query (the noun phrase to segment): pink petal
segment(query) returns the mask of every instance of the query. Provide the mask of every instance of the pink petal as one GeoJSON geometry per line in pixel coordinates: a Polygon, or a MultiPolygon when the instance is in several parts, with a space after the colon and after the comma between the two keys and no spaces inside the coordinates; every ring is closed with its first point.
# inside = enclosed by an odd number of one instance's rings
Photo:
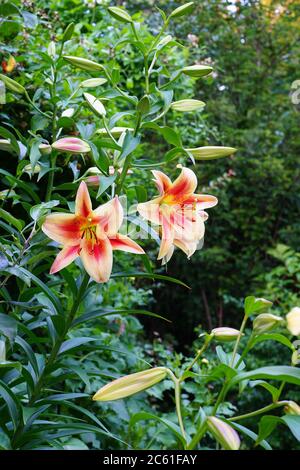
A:
{"type": "Polygon", "coordinates": [[[164,258],[168,253],[172,246],[174,237],[174,233],[172,221],[170,216],[163,215],[161,220],[162,224],[162,232],[161,243],[159,252],[157,260],[164,258]]]}
{"type": "Polygon", "coordinates": [[[163,194],[171,187],[172,183],[170,179],[167,175],[160,171],[156,170],[152,170],[152,172],[154,176],[155,179],[154,180],[161,195],[163,194]]]}
{"type": "Polygon", "coordinates": [[[51,267],[50,272],[50,274],[53,274],[59,271],[67,266],[75,260],[79,255],[80,245],[75,245],[73,246],[67,246],[65,247],[60,251],[51,267]]]}
{"type": "Polygon", "coordinates": [[[89,216],[90,215],[92,210],[92,206],[91,201],[86,183],[82,181],[79,186],[76,196],[75,205],[75,214],[81,216],[85,218],[89,216]]]}
{"type": "Polygon", "coordinates": [[[42,227],[43,232],[50,238],[55,241],[59,243],[70,245],[77,245],[81,237],[80,227],[82,222],[80,218],[72,214],[62,213],[54,213],[47,216],[44,223],[42,227]]]}
{"type": "Polygon", "coordinates": [[[142,217],[147,220],[155,224],[161,224],[160,210],[160,206],[161,196],[150,201],[143,203],[138,204],[137,209],[137,210],[142,217]]]}
{"type": "Polygon", "coordinates": [[[193,194],[197,186],[197,178],[194,172],[188,168],[182,167],[181,173],[168,190],[166,194],[172,196],[181,200],[181,198],[185,195],[193,194]]]}
{"type": "Polygon", "coordinates": [[[202,194],[193,194],[183,201],[183,204],[187,205],[196,203],[197,209],[203,210],[204,209],[216,206],[218,202],[218,200],[215,196],[202,194]]]}
{"type": "Polygon", "coordinates": [[[97,241],[89,239],[89,240],[85,238],[82,240],[80,256],[82,260],[84,266],[89,275],[97,282],[100,283],[107,282],[109,279],[111,274],[113,262],[112,248],[109,240],[107,237],[103,237],[97,241]]]}
{"type": "Polygon", "coordinates": [[[105,204],[102,205],[93,211],[93,215],[97,217],[102,228],[107,235],[111,236],[115,235],[118,231],[123,221],[123,209],[118,197],[116,197],[105,204]]]}
{"type": "Polygon", "coordinates": [[[135,242],[128,237],[124,235],[120,234],[118,234],[113,237],[109,237],[110,242],[113,250],[119,250],[136,254],[143,254],[145,253],[143,249],[135,242]]]}

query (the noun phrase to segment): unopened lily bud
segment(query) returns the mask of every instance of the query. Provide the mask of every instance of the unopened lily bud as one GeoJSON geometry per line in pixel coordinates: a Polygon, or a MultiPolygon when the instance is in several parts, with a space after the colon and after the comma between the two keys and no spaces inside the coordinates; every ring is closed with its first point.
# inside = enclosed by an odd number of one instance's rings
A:
{"type": "Polygon", "coordinates": [[[296,336],[300,335],[300,308],[298,307],[294,307],[286,316],[287,323],[287,327],[291,334],[295,336],[296,336]]]}
{"type": "MultiPolygon", "coordinates": [[[[110,133],[115,137],[120,137],[121,135],[122,134],[128,130],[128,131],[132,131],[134,130],[133,128],[125,127],[117,127],[117,126],[110,129],[110,133]]],[[[105,128],[101,128],[97,130],[96,133],[102,135],[100,136],[105,136],[109,134],[105,128]]]]}
{"type": "Polygon", "coordinates": [[[185,149],[187,152],[191,153],[196,160],[211,160],[225,157],[229,156],[233,154],[238,150],[236,149],[231,147],[211,146],[204,146],[206,147],[202,147],[185,149]]]}
{"type": "Polygon", "coordinates": [[[297,403],[293,401],[289,401],[287,405],[284,408],[284,412],[287,414],[296,415],[300,415],[300,407],[297,403]]]}
{"type": "Polygon", "coordinates": [[[208,359],[206,358],[202,358],[201,361],[202,364],[208,365],[209,363],[208,359]]]}
{"type": "Polygon", "coordinates": [[[240,335],[240,331],[236,329],[228,327],[220,327],[212,330],[211,332],[216,340],[220,341],[221,342],[231,342],[236,340],[240,335]]]}
{"type": "Polygon", "coordinates": [[[0,74],[0,81],[2,81],[8,89],[14,92],[21,94],[25,94],[26,92],[25,88],[16,81],[2,74],[0,74]]]}
{"type": "Polygon", "coordinates": [[[213,68],[211,66],[205,65],[195,64],[197,65],[188,66],[183,68],[182,71],[185,75],[192,77],[197,78],[203,77],[209,74],[213,71],[213,68]]]}
{"type": "Polygon", "coordinates": [[[238,450],[240,446],[240,439],[237,433],[231,426],[220,419],[215,417],[207,417],[207,425],[209,430],[214,437],[225,450],[238,450]]]}
{"type": "Polygon", "coordinates": [[[40,151],[43,155],[47,155],[51,153],[52,149],[51,145],[49,144],[43,144],[43,143],[39,145],[39,149],[40,151]]]}
{"type": "Polygon", "coordinates": [[[184,100],[176,101],[171,104],[171,108],[176,111],[183,112],[187,112],[194,111],[198,109],[202,109],[205,107],[205,103],[203,101],[192,99],[188,99],[184,100]]]}
{"type": "Polygon", "coordinates": [[[69,108],[65,110],[64,110],[61,115],[61,117],[67,117],[71,118],[74,114],[75,113],[75,109],[73,108],[69,108]]]}
{"type": "Polygon", "coordinates": [[[38,164],[35,164],[34,167],[30,164],[26,165],[23,169],[23,171],[31,174],[33,173],[34,174],[38,174],[40,172],[41,168],[42,167],[38,164]]]}
{"type": "Polygon", "coordinates": [[[98,187],[100,183],[100,176],[98,175],[92,175],[87,177],[83,180],[87,183],[88,186],[93,187],[98,187]]]}
{"type": "Polygon", "coordinates": [[[8,153],[11,149],[12,151],[12,146],[10,140],[8,139],[0,139],[0,150],[7,151],[8,153]]]}
{"type": "Polygon", "coordinates": [[[168,369],[164,367],[157,367],[122,377],[108,384],[103,387],[93,396],[93,400],[100,401],[108,401],[120,399],[134,394],[144,390],[154,385],[162,380],[166,377],[168,369]]]}
{"type": "Polygon", "coordinates": [[[132,23],[133,21],[131,17],[125,10],[118,7],[110,7],[107,9],[111,16],[118,20],[119,21],[125,23],[132,23]]]}
{"type": "Polygon", "coordinates": [[[94,113],[100,117],[105,117],[106,113],[106,112],[105,108],[100,100],[99,100],[94,96],[88,93],[83,93],[83,95],[89,107],[94,113]]]}
{"type": "Polygon", "coordinates": [[[292,354],[291,360],[291,364],[294,366],[296,366],[300,364],[300,350],[295,350],[292,354]]]}
{"type": "Polygon", "coordinates": [[[283,321],[284,320],[280,317],[272,314],[267,313],[265,314],[261,314],[256,317],[253,322],[253,329],[254,333],[259,334],[264,333],[276,327],[279,323],[283,321]]]}
{"type": "Polygon", "coordinates": [[[52,144],[52,148],[61,152],[69,152],[75,154],[86,153],[90,152],[91,149],[88,143],[78,138],[74,137],[66,137],[61,139],[60,139],[52,144]]]}
{"type": "Polygon", "coordinates": [[[80,86],[84,88],[92,88],[103,85],[103,84],[107,82],[107,79],[103,78],[90,78],[92,79],[88,79],[82,82],[80,86]]]}
{"type": "MultiPolygon", "coordinates": [[[[116,170],[113,166],[109,166],[109,175],[114,175],[114,174],[116,170]]],[[[134,172],[130,169],[128,169],[126,174],[129,175],[127,174],[131,174],[134,172]]],[[[122,172],[122,168],[118,168],[117,171],[117,172],[121,174],[122,172]]]]}
{"type": "Polygon", "coordinates": [[[88,59],[78,57],[74,56],[63,56],[64,60],[65,60],[75,66],[83,70],[94,71],[103,71],[105,70],[103,66],[102,65],[88,59]]]}
{"type": "Polygon", "coordinates": [[[170,17],[174,18],[176,17],[180,17],[188,13],[193,9],[194,3],[195,2],[189,2],[175,9],[170,15],[170,17]]]}

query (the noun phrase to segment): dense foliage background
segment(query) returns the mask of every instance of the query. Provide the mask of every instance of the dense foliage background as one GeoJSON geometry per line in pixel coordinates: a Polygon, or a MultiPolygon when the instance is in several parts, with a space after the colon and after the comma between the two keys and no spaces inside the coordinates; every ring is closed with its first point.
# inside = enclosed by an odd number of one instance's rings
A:
{"type": "MultiPolygon", "coordinates": [[[[195,169],[202,189],[218,197],[220,203],[210,214],[204,247],[189,260],[179,251],[167,266],[167,274],[183,280],[192,288],[188,291],[179,286],[142,279],[114,279],[95,294],[98,303],[91,306],[86,297],[86,308],[149,309],[171,320],[171,325],[151,317],[114,315],[80,327],[73,335],[98,338],[95,344],[82,346],[78,352],[80,363],[70,356],[68,366],[74,369],[74,375],[65,376],[69,389],[81,394],[80,407],[90,410],[90,394],[109,379],[145,366],[145,361],[155,365],[165,364],[174,368],[198,346],[198,336],[202,330],[220,326],[239,327],[244,296],[254,294],[274,301],[273,311],[283,315],[299,303],[300,265],[298,242],[300,236],[299,153],[300,148],[299,109],[291,100],[292,83],[299,78],[300,30],[300,4],[292,1],[197,1],[193,14],[169,23],[168,32],[180,43],[168,49],[168,63],[180,64],[204,62],[214,67],[213,76],[200,81],[189,79],[177,81],[175,100],[191,97],[207,102],[204,110],[196,114],[168,113],[164,123],[176,128],[188,147],[207,145],[225,145],[238,148],[238,152],[229,159],[197,165],[195,169]],[[92,382],[87,376],[86,370],[95,372],[92,382]]],[[[73,38],[66,46],[68,54],[82,56],[117,67],[114,61],[116,53],[122,87],[132,94],[140,94],[143,64],[130,44],[122,45],[125,26],[115,21],[105,10],[110,4],[125,6],[138,22],[143,17],[154,35],[162,21],[155,6],[169,11],[186,2],[140,0],[125,2],[67,0],[59,1],[11,2],[0,10],[0,58],[5,62],[11,54],[17,62],[17,68],[9,75],[24,85],[37,100],[41,95],[46,108],[53,98],[42,93],[49,41],[59,39],[71,20],[76,24],[73,38]],[[112,50],[117,41],[120,46],[112,50]]],[[[101,404],[100,421],[133,447],[171,448],[175,445],[167,431],[159,429],[154,421],[146,429],[141,425],[128,427],[130,416],[139,410],[164,412],[173,420],[171,382],[166,381],[147,392],[123,401],[101,404]]],[[[0,106],[2,126],[6,129],[17,128],[21,137],[31,129],[34,135],[48,126],[38,114],[32,115],[22,97],[17,103],[11,95],[11,101],[0,106]]],[[[117,448],[123,445],[107,433],[100,437],[92,430],[82,438],[56,442],[57,448],[117,448]]],[[[0,194],[2,207],[21,220],[27,220],[26,203],[33,196],[27,193],[14,197],[14,191],[4,193],[13,181],[3,177],[0,194]]],[[[192,384],[184,399],[184,411],[192,416],[199,405],[212,406],[216,392],[212,385],[209,396],[192,384]]],[[[258,346],[253,359],[257,368],[266,356],[271,357],[274,365],[290,357],[284,346],[268,342],[258,346]]],[[[167,142],[149,133],[148,143],[139,151],[153,162],[170,149],[167,142]]],[[[59,164],[66,171],[56,174],[56,185],[62,185],[76,175],[76,164],[82,172],[91,162],[67,162],[60,160],[59,164]]],[[[22,163],[1,149],[1,169],[18,176],[22,171],[22,163]]],[[[275,448],[297,448],[296,441],[280,428],[270,440],[275,448]]],[[[254,403],[264,405],[265,392],[256,389],[238,405],[248,411],[254,403]]],[[[57,83],[66,101],[78,78],[89,77],[77,70],[69,84],[57,83]]],[[[24,177],[34,193],[43,199],[45,187],[30,174],[24,177]]],[[[48,269],[41,261],[45,255],[40,246],[31,265],[41,274],[48,269]]],[[[147,185],[148,195],[155,193],[143,179],[143,174],[137,170],[132,176],[132,188],[147,185]]],[[[91,122],[70,128],[74,134],[88,135],[91,122]]],[[[80,409],[59,407],[62,417],[72,412],[79,423],[80,409]]],[[[6,301],[8,290],[13,293],[15,280],[9,277],[2,293],[6,301]]],[[[24,285],[21,302],[28,302],[35,293],[24,285]]],[[[46,298],[39,294],[38,302],[43,305],[45,316],[49,306],[46,298]]],[[[296,387],[289,386],[289,398],[300,399],[296,387]]],[[[5,256],[15,256],[13,247],[0,256],[5,269],[5,256]]],[[[127,259],[120,257],[116,271],[124,268],[127,259]]],[[[142,22],[140,32],[147,42],[147,32],[142,22]]],[[[30,308],[22,315],[32,316],[30,308]]],[[[48,247],[48,256],[55,251],[48,247]]],[[[232,410],[228,404],[228,417],[232,410]]]]}

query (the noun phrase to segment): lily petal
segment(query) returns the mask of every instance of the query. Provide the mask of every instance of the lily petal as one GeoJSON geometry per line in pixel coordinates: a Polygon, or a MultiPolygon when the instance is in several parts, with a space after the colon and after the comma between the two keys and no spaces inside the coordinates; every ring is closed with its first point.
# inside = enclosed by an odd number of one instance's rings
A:
{"type": "Polygon", "coordinates": [[[162,232],[161,243],[159,253],[157,259],[159,260],[164,258],[169,252],[172,246],[174,238],[174,231],[170,216],[164,216],[166,215],[162,216],[162,232]]]}
{"type": "Polygon", "coordinates": [[[160,171],[156,170],[152,170],[152,172],[154,176],[155,179],[154,180],[161,195],[165,193],[172,185],[172,183],[169,177],[164,173],[160,171]]]}
{"type": "Polygon", "coordinates": [[[62,213],[54,213],[47,216],[44,223],[42,227],[43,232],[50,238],[56,242],[72,246],[77,245],[80,240],[81,236],[80,227],[81,222],[80,218],[72,214],[62,213]]]}
{"type": "Polygon", "coordinates": [[[160,210],[160,206],[159,204],[161,200],[161,196],[150,201],[143,203],[138,204],[137,206],[137,210],[142,217],[147,220],[155,224],[161,224],[160,210]]]}
{"type": "Polygon", "coordinates": [[[213,207],[217,205],[218,204],[218,200],[215,196],[203,194],[193,194],[183,201],[183,204],[187,205],[196,203],[197,209],[203,210],[204,209],[213,207]]]}
{"type": "Polygon", "coordinates": [[[59,253],[55,259],[54,263],[52,265],[50,270],[50,274],[53,274],[59,271],[67,266],[75,260],[79,255],[80,246],[79,244],[77,245],[64,247],[59,253]]]}
{"type": "Polygon", "coordinates": [[[145,253],[143,249],[135,242],[128,237],[124,235],[120,234],[117,234],[113,237],[109,237],[110,242],[113,250],[118,250],[132,253],[137,254],[143,254],[145,253]]]}
{"type": "Polygon", "coordinates": [[[123,209],[118,197],[117,196],[105,204],[103,204],[93,211],[93,215],[99,218],[99,223],[104,231],[108,236],[112,236],[116,234],[122,224],[124,214],[123,209]]]}
{"type": "Polygon", "coordinates": [[[172,245],[169,250],[167,254],[163,257],[162,261],[162,265],[164,265],[168,263],[168,262],[171,258],[174,252],[174,245],[172,245]]]}
{"type": "Polygon", "coordinates": [[[195,190],[197,186],[197,178],[194,172],[190,168],[183,167],[180,174],[169,189],[166,194],[171,195],[175,198],[177,197],[181,200],[182,196],[192,194],[195,190]]]}
{"type": "Polygon", "coordinates": [[[107,282],[110,276],[112,269],[113,262],[112,249],[109,239],[102,236],[95,244],[94,240],[85,238],[82,240],[80,256],[82,260],[84,266],[89,275],[97,282],[100,283],[107,282]]]}
{"type": "Polygon", "coordinates": [[[88,217],[90,214],[92,210],[92,206],[91,201],[86,183],[82,181],[79,186],[76,196],[75,205],[75,214],[84,217],[88,217]]]}

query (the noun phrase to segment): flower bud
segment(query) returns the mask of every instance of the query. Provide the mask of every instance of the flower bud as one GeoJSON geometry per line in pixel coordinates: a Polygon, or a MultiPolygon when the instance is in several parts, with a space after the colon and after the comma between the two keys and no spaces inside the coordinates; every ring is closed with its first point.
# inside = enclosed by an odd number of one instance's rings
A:
{"type": "Polygon", "coordinates": [[[5,73],[9,73],[13,71],[16,68],[17,64],[17,63],[14,57],[12,56],[10,56],[7,62],[3,61],[2,64],[2,68],[5,73]]]}
{"type": "Polygon", "coordinates": [[[100,176],[98,175],[93,175],[86,177],[84,181],[86,182],[88,186],[93,187],[98,187],[100,183],[100,176]]]}
{"type": "Polygon", "coordinates": [[[211,66],[205,65],[195,64],[195,65],[184,67],[181,72],[188,76],[192,77],[197,78],[203,77],[209,74],[213,71],[213,68],[211,66]]]}
{"type": "Polygon", "coordinates": [[[71,39],[72,36],[74,31],[75,26],[74,23],[70,23],[66,28],[63,35],[62,40],[63,43],[71,39]]]}
{"type": "Polygon", "coordinates": [[[196,160],[211,160],[226,157],[231,155],[237,151],[237,149],[229,147],[213,146],[204,146],[206,147],[192,148],[186,149],[187,152],[191,153],[196,160]]]}
{"type": "Polygon", "coordinates": [[[66,137],[60,139],[52,144],[52,148],[59,151],[64,152],[69,152],[74,154],[87,153],[91,150],[89,144],[82,140],[78,138],[74,137],[66,137]]]}
{"type": "Polygon", "coordinates": [[[83,93],[83,95],[89,107],[94,113],[100,117],[105,117],[106,113],[106,111],[101,101],[99,100],[94,96],[88,93],[83,93]]]}
{"type": "Polygon", "coordinates": [[[0,150],[6,151],[8,152],[12,150],[12,146],[10,140],[8,139],[0,139],[0,150]]]}
{"type": "MultiPolygon", "coordinates": [[[[110,129],[111,134],[115,137],[120,137],[120,135],[124,133],[128,130],[128,131],[132,131],[134,130],[133,128],[125,127],[117,127],[117,126],[110,129]]],[[[105,136],[108,134],[106,129],[105,128],[101,128],[97,130],[96,133],[102,135],[100,136],[105,136]]]]}
{"type": "Polygon", "coordinates": [[[236,340],[240,335],[240,331],[236,329],[228,327],[220,327],[212,330],[211,332],[216,340],[223,342],[231,342],[236,340]]]}
{"type": "Polygon", "coordinates": [[[289,401],[287,405],[284,407],[284,411],[286,414],[295,415],[300,415],[300,407],[297,403],[293,401],[289,401]]]}
{"type": "Polygon", "coordinates": [[[272,329],[276,326],[281,322],[284,320],[280,317],[269,313],[264,313],[266,314],[261,314],[256,317],[253,322],[253,329],[254,333],[259,334],[265,333],[266,332],[272,329]]]}
{"type": "Polygon", "coordinates": [[[157,367],[140,372],[125,376],[111,382],[103,387],[93,396],[93,400],[100,401],[108,401],[120,399],[134,394],[144,390],[154,385],[162,380],[166,377],[168,368],[167,370],[165,367],[157,367]]]}
{"type": "Polygon", "coordinates": [[[61,117],[66,117],[70,118],[74,115],[75,111],[75,109],[73,108],[68,108],[62,112],[61,117]]]}
{"type": "Polygon", "coordinates": [[[175,9],[170,15],[171,18],[179,17],[183,16],[188,13],[193,9],[194,3],[195,2],[189,2],[175,9]]]}
{"type": "Polygon", "coordinates": [[[49,155],[51,153],[52,149],[51,145],[49,144],[43,144],[43,143],[39,145],[39,150],[41,153],[41,154],[45,155],[49,155]]]}
{"type": "Polygon", "coordinates": [[[130,15],[125,10],[118,7],[110,7],[107,9],[111,16],[118,20],[119,21],[125,23],[132,23],[133,21],[130,15]]]}
{"type": "Polygon", "coordinates": [[[82,82],[80,86],[84,88],[92,88],[103,85],[103,84],[107,82],[107,79],[103,78],[90,78],[92,79],[88,79],[82,82]]]}
{"type": "Polygon", "coordinates": [[[41,170],[41,166],[39,164],[35,164],[34,166],[30,164],[27,164],[23,169],[23,171],[28,173],[31,174],[38,174],[40,171],[41,170]]]}
{"type": "Polygon", "coordinates": [[[182,100],[174,102],[171,104],[171,108],[176,111],[183,112],[187,112],[194,111],[198,109],[202,109],[205,107],[205,103],[203,101],[191,99],[185,99],[187,100],[182,100]]]}
{"type": "Polygon", "coordinates": [[[240,439],[237,433],[231,426],[220,419],[215,417],[207,417],[207,423],[208,429],[214,437],[220,444],[225,450],[238,450],[240,446],[240,439]]]}
{"type": "Polygon", "coordinates": [[[17,82],[14,80],[2,74],[0,74],[0,81],[2,81],[9,90],[20,94],[25,94],[26,92],[25,88],[17,82]]]}
{"type": "Polygon", "coordinates": [[[300,335],[300,308],[298,307],[294,307],[286,316],[287,323],[287,327],[291,334],[295,336],[296,336],[300,335]]]}
{"type": "Polygon", "coordinates": [[[296,366],[300,364],[300,350],[295,350],[292,354],[291,360],[291,364],[294,366],[296,366]]]}
{"type": "Polygon", "coordinates": [[[78,57],[74,56],[63,56],[64,60],[65,60],[75,66],[83,70],[94,71],[103,71],[105,70],[103,66],[102,65],[88,59],[78,57]]]}

